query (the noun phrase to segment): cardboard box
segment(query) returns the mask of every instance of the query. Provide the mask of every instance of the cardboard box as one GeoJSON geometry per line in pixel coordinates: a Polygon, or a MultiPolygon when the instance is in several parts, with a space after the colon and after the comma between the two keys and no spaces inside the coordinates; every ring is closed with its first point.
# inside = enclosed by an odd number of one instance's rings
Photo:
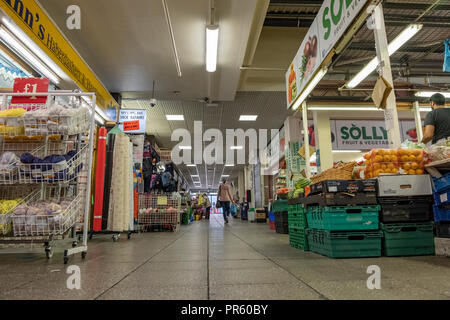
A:
{"type": "Polygon", "coordinates": [[[402,175],[382,176],[378,177],[378,197],[417,196],[425,196],[433,194],[432,187],[431,176],[427,175],[402,175]]]}

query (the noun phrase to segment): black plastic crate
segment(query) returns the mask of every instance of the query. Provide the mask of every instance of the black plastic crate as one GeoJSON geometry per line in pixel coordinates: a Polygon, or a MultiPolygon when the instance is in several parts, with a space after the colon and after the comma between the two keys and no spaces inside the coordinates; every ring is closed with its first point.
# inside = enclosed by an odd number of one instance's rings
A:
{"type": "Polygon", "coordinates": [[[365,180],[328,180],[317,183],[310,186],[310,194],[331,193],[345,192],[352,193],[358,193],[362,192],[375,193],[377,192],[377,179],[367,179],[365,180]]]}
{"type": "Polygon", "coordinates": [[[276,232],[277,233],[283,234],[287,234],[289,233],[289,229],[287,221],[286,223],[282,222],[275,222],[276,232]]]}
{"type": "Polygon", "coordinates": [[[321,193],[323,194],[310,195],[304,199],[304,204],[307,206],[335,206],[358,205],[376,205],[378,202],[376,195],[376,193],[357,193],[353,194],[349,193],[321,193]]]}
{"type": "Polygon", "coordinates": [[[450,221],[445,221],[447,222],[440,222],[436,224],[436,236],[442,238],[450,238],[450,221]]]}
{"type": "Polygon", "coordinates": [[[394,197],[378,198],[379,203],[381,206],[380,221],[385,223],[406,222],[424,222],[432,220],[433,212],[433,198],[429,196],[424,196],[422,197],[394,197]]]}
{"type": "Polygon", "coordinates": [[[288,211],[283,211],[285,212],[275,212],[275,222],[282,223],[288,223],[288,211]]]}

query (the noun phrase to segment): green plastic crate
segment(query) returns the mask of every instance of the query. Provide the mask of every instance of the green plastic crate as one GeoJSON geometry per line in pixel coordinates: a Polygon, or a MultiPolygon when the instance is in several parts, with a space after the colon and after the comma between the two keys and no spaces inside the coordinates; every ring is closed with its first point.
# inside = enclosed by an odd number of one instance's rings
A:
{"type": "Polygon", "coordinates": [[[379,230],[379,216],[380,206],[346,206],[348,207],[340,206],[328,206],[317,209],[308,211],[306,215],[309,228],[326,230],[331,231],[345,231],[368,230],[379,230]]]}
{"type": "Polygon", "coordinates": [[[433,222],[428,222],[424,223],[413,223],[391,224],[381,224],[381,228],[384,234],[383,245],[383,253],[387,256],[403,256],[426,255],[434,255],[435,253],[434,239],[433,226],[433,222]]]}
{"type": "Polygon", "coordinates": [[[289,234],[290,246],[299,249],[306,251],[309,251],[308,238],[307,239],[306,229],[293,227],[289,226],[289,234]]]}
{"type": "Polygon", "coordinates": [[[288,215],[288,219],[289,227],[303,228],[304,229],[308,227],[307,223],[306,214],[303,212],[289,212],[288,215]]]}
{"type": "Polygon", "coordinates": [[[272,205],[272,212],[287,212],[288,210],[288,200],[280,199],[275,201],[274,201],[272,205]]]}
{"type": "Polygon", "coordinates": [[[370,257],[377,257],[381,256],[381,245],[382,231],[364,231],[342,232],[332,232],[324,230],[311,229],[307,229],[307,233],[309,248],[311,251],[333,258],[347,258],[370,257]]]}

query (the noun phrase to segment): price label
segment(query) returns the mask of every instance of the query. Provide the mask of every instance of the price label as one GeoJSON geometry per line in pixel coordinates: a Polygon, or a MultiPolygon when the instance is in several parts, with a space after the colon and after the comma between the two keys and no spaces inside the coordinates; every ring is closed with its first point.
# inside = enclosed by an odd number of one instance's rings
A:
{"type": "Polygon", "coordinates": [[[157,205],[167,205],[168,201],[167,197],[165,196],[158,196],[157,201],[157,205]]]}
{"type": "Polygon", "coordinates": [[[440,197],[441,202],[443,203],[448,201],[448,198],[447,193],[443,193],[445,194],[441,194],[440,197]]]}
{"type": "MultiPolygon", "coordinates": [[[[47,93],[49,88],[49,79],[45,78],[16,78],[14,82],[13,91],[15,93],[29,93],[31,94],[36,93],[47,93]]],[[[35,96],[32,95],[28,96],[20,96],[12,97],[11,104],[45,104],[47,100],[47,96],[35,96]]]]}
{"type": "Polygon", "coordinates": [[[138,119],[137,121],[125,121],[123,124],[123,131],[133,131],[141,129],[140,128],[138,119]]]}

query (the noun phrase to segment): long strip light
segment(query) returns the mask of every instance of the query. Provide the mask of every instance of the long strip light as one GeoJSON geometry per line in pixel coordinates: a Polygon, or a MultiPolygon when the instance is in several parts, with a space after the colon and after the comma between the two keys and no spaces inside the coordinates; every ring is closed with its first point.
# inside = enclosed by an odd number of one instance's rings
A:
{"type": "Polygon", "coordinates": [[[309,83],[297,100],[293,106],[293,110],[297,110],[303,102],[322,79],[325,75],[327,72],[327,67],[320,69],[309,83]]]}
{"type": "Polygon", "coordinates": [[[22,43],[27,47],[43,62],[62,79],[66,81],[71,81],[71,79],[52,59],[32,40],[24,32],[5,17],[2,20],[2,22],[15,36],[19,38],[22,43]]]}
{"type": "Polygon", "coordinates": [[[218,43],[219,33],[219,29],[218,25],[208,25],[206,28],[206,70],[209,72],[215,72],[216,70],[217,65],[218,43]]]}
{"type": "Polygon", "coordinates": [[[308,110],[313,111],[383,111],[382,109],[378,109],[375,107],[355,107],[349,106],[351,107],[308,107],[308,110]]]}
{"type": "Polygon", "coordinates": [[[95,120],[101,124],[102,125],[106,124],[105,123],[104,119],[101,117],[96,113],[95,116],[95,120]]]}
{"type": "MultiPolygon", "coordinates": [[[[411,24],[398,35],[388,46],[388,53],[390,57],[394,53],[415,35],[419,31],[422,29],[423,25],[421,24],[411,24]]],[[[349,88],[354,88],[369,75],[375,70],[378,65],[378,57],[375,57],[357,74],[345,85],[349,88]]]]}
{"type": "Polygon", "coordinates": [[[54,84],[59,84],[59,78],[48,68],[41,62],[24,46],[6,29],[2,26],[0,29],[0,38],[21,55],[35,68],[46,77],[50,79],[54,84]]]}
{"type": "Polygon", "coordinates": [[[424,91],[420,91],[416,93],[415,96],[420,97],[424,97],[429,98],[433,95],[437,93],[443,94],[442,95],[446,98],[450,98],[450,92],[438,92],[424,91]]]}

